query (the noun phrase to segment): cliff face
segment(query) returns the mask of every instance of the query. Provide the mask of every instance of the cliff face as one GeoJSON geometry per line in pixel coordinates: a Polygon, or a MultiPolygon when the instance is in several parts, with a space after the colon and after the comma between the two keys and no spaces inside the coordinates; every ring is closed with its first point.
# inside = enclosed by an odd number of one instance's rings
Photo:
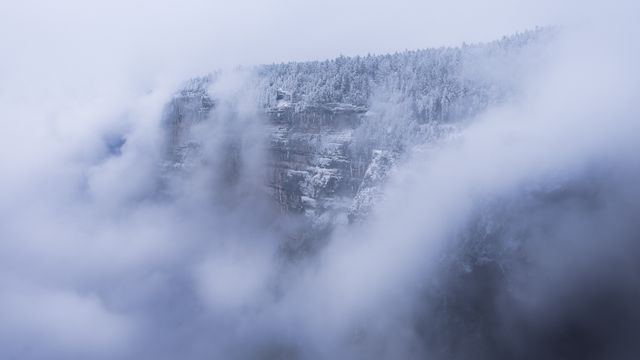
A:
{"type": "MultiPolygon", "coordinates": [[[[307,107],[298,111],[292,104],[282,103],[258,114],[265,126],[268,148],[265,184],[266,190],[283,214],[302,215],[311,220],[313,226],[321,227],[338,222],[345,223],[357,216],[366,201],[366,194],[372,192],[370,188],[389,169],[390,153],[380,151],[364,152],[355,151],[353,147],[355,132],[367,118],[367,108],[345,104],[333,103],[307,107]],[[358,194],[358,204],[354,201],[358,194]]],[[[168,129],[168,158],[165,167],[173,171],[187,171],[201,162],[203,145],[193,133],[193,129],[208,120],[215,108],[215,104],[201,83],[194,88],[184,90],[174,97],[165,111],[165,123],[168,129]]],[[[231,165],[220,171],[227,172],[226,177],[234,177],[231,165]]]]}
{"type": "Polygon", "coordinates": [[[362,179],[367,160],[365,156],[357,156],[350,151],[354,131],[362,122],[366,112],[365,108],[342,104],[323,104],[323,106],[310,107],[297,112],[291,105],[268,110],[271,155],[270,174],[268,182],[271,192],[283,211],[304,214],[321,221],[321,214],[338,221],[346,221],[345,215],[362,179]]]}
{"type": "MultiPolygon", "coordinates": [[[[532,50],[544,33],[538,31],[519,35],[489,44],[408,52],[400,54],[337,59],[333,61],[271,65],[251,69],[243,87],[253,105],[267,148],[263,183],[268,194],[283,214],[302,215],[314,229],[326,229],[337,223],[349,223],[365,217],[380,196],[386,176],[411,148],[433,142],[451,135],[462,123],[487,107],[512,96],[510,84],[504,77],[478,76],[474,68],[501,63],[515,56],[523,56],[532,50]]],[[[171,100],[165,112],[169,153],[166,164],[167,169],[184,170],[202,163],[202,153],[209,139],[197,135],[199,125],[212,121],[223,122],[228,125],[216,128],[226,138],[224,148],[217,156],[225,159],[216,163],[225,179],[241,176],[241,163],[249,160],[242,156],[243,132],[252,131],[236,124],[243,122],[239,103],[234,97],[232,110],[213,116],[219,102],[209,89],[220,81],[222,74],[216,74],[192,80],[171,100]]]]}

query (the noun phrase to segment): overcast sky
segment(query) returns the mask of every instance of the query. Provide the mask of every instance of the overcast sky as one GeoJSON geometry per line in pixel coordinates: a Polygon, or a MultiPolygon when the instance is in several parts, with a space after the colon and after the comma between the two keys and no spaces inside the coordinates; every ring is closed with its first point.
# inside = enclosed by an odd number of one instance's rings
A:
{"type": "Polygon", "coordinates": [[[55,78],[57,74],[74,73],[89,76],[101,69],[100,74],[131,74],[145,80],[171,74],[182,77],[207,71],[220,67],[299,60],[325,59],[341,55],[361,55],[447,45],[458,45],[464,42],[487,41],[537,26],[558,25],[585,20],[583,9],[594,6],[571,0],[560,3],[550,0],[527,1],[505,0],[478,1],[470,0],[435,1],[417,0],[362,0],[344,1],[248,0],[226,1],[185,0],[93,1],[71,0],[52,1],[40,0],[0,1],[0,52],[3,56],[0,73],[4,76],[15,76],[17,72],[24,72],[23,76],[36,75],[40,78],[55,78]]]}

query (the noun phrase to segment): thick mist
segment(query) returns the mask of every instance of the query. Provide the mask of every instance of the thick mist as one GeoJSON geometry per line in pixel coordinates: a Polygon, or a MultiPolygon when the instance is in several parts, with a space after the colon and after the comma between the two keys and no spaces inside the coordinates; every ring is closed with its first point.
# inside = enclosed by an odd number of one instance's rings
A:
{"type": "MultiPolygon", "coordinates": [[[[194,1],[84,3],[70,0],[56,5],[35,1],[2,5],[0,87],[1,128],[0,177],[0,357],[22,359],[188,359],[467,358],[630,359],[637,357],[640,310],[638,216],[640,209],[637,96],[640,92],[637,6],[631,2],[529,2],[491,1],[482,6],[459,0],[455,4],[363,2],[314,4],[244,1],[235,5],[194,1]],[[414,145],[392,171],[370,216],[359,223],[337,225],[316,250],[294,257],[286,252],[290,234],[303,226],[297,218],[283,215],[266,192],[263,180],[269,170],[267,125],[246,69],[221,70],[207,90],[217,102],[213,112],[181,135],[193,143],[181,168],[173,168],[168,158],[167,105],[189,77],[232,66],[436,46],[488,40],[536,25],[559,26],[540,57],[510,58],[518,66],[479,63],[467,70],[475,76],[503,79],[514,89],[514,96],[459,124],[454,133],[433,143],[414,145]]],[[[390,123],[403,112],[379,95],[370,107],[386,111],[390,123]]]]}

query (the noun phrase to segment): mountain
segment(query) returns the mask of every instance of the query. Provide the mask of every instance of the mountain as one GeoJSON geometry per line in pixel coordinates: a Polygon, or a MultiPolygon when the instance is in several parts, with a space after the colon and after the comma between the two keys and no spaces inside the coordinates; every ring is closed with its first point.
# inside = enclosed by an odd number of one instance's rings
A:
{"type": "Polygon", "coordinates": [[[247,144],[247,133],[260,132],[249,142],[266,141],[269,157],[261,161],[267,168],[261,173],[264,189],[283,215],[302,217],[307,225],[291,237],[298,239],[313,239],[338,224],[347,224],[365,218],[380,197],[387,175],[413,148],[443,141],[455,134],[458,128],[490,106],[502,103],[518,95],[515,89],[527,62],[514,60],[527,57],[535,60],[551,30],[537,29],[483,44],[409,51],[394,54],[341,57],[332,60],[265,65],[237,70],[231,74],[219,71],[203,77],[191,79],[171,100],[165,110],[168,155],[165,164],[168,173],[183,172],[212,162],[211,156],[217,157],[217,170],[228,183],[239,183],[245,164],[251,161],[243,152],[247,144]],[[208,131],[224,134],[217,150],[206,155],[216,135],[202,135],[208,131]],[[254,112],[246,113],[247,103],[254,112]]]}

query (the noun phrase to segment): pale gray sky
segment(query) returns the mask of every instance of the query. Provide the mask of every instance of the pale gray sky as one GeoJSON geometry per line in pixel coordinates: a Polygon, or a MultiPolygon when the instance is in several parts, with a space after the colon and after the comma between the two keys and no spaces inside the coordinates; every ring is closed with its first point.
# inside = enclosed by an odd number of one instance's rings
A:
{"type": "Polygon", "coordinates": [[[348,55],[391,52],[403,50],[490,40],[540,25],[555,25],[580,18],[581,9],[590,6],[574,0],[559,3],[551,0],[492,0],[483,2],[470,0],[432,1],[408,0],[297,1],[291,0],[245,0],[229,1],[181,0],[97,1],[65,0],[53,2],[45,0],[25,0],[0,2],[0,48],[6,73],[15,73],[16,69],[32,73],[42,71],[45,77],[52,67],[58,72],[91,72],[99,68],[120,73],[124,70],[145,77],[171,72],[183,73],[198,73],[222,66],[330,58],[341,54],[348,55]],[[41,61],[45,56],[47,63],[41,61]]]}

